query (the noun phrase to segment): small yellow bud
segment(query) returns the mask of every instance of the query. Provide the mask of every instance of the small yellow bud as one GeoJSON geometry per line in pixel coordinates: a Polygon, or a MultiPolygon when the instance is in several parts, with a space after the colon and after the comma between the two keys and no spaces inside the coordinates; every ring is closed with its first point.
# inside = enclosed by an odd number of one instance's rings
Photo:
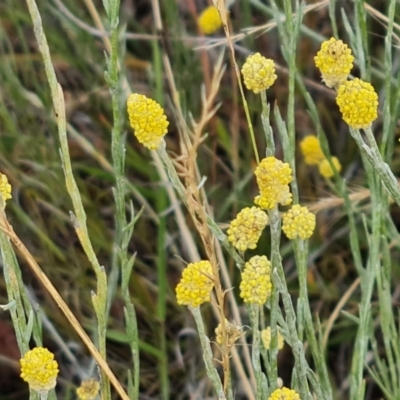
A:
{"type": "Polygon", "coordinates": [[[275,73],[275,65],[273,60],[265,58],[260,53],[256,53],[249,56],[246,61],[241,70],[244,80],[245,85],[247,89],[251,90],[256,94],[271,87],[277,78],[277,76],[275,73]]]}
{"type": "Polygon", "coordinates": [[[209,6],[203,10],[198,19],[198,25],[202,32],[206,35],[212,34],[222,27],[222,21],[217,8],[214,6],[209,6]]]}
{"type": "Polygon", "coordinates": [[[300,143],[300,148],[305,160],[305,163],[309,165],[318,165],[325,158],[321,148],[319,140],[315,135],[309,135],[304,137],[304,138],[300,143]]]}
{"type": "Polygon", "coordinates": [[[343,120],[350,126],[356,129],[368,128],[377,117],[378,100],[378,96],[372,85],[357,78],[356,79],[343,83],[338,89],[336,101],[342,114],[343,120]]]}
{"type": "Polygon", "coordinates": [[[283,215],[282,222],[282,230],[290,240],[291,239],[299,238],[304,240],[308,238],[313,234],[315,227],[316,223],[316,219],[314,214],[308,211],[307,207],[303,207],[299,205],[295,205],[283,215]]]}
{"type": "Polygon", "coordinates": [[[242,273],[242,280],[240,284],[240,296],[244,301],[246,303],[252,303],[262,305],[265,303],[270,296],[272,287],[271,278],[271,264],[266,256],[254,256],[246,263],[242,273]]]}
{"type": "Polygon", "coordinates": [[[54,359],[54,354],[45,348],[41,347],[36,347],[26,353],[20,361],[21,369],[21,378],[29,384],[30,389],[40,392],[47,392],[56,386],[56,380],[59,371],[57,362],[54,359]]]}
{"type": "Polygon", "coordinates": [[[191,263],[187,265],[182,274],[182,278],[176,288],[177,303],[181,305],[186,305],[195,308],[206,302],[210,302],[210,295],[214,285],[212,265],[209,261],[200,261],[195,263],[191,263]]]}
{"type": "MultiPolygon", "coordinates": [[[[320,174],[324,177],[326,178],[330,178],[334,176],[334,172],[329,163],[327,159],[324,159],[318,166],[320,174]]],[[[337,157],[333,156],[331,159],[337,171],[340,172],[342,167],[341,166],[340,162],[337,157]]]]}
{"type": "Polygon", "coordinates": [[[127,107],[130,124],[134,131],[134,133],[139,142],[151,150],[157,149],[160,145],[167,130],[169,124],[162,108],[157,102],[140,94],[135,93],[128,96],[127,107]]]}
{"type": "Polygon", "coordinates": [[[314,58],[316,66],[319,68],[322,75],[322,78],[327,86],[331,88],[335,86],[335,88],[347,80],[348,75],[353,67],[354,58],[351,53],[351,49],[340,40],[336,40],[333,36],[331,39],[322,43],[321,49],[314,58]]]}

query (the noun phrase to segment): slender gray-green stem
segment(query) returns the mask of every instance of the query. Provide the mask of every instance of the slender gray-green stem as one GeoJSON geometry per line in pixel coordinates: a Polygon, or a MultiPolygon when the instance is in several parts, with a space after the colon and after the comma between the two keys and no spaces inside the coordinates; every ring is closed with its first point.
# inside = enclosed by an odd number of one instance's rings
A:
{"type": "Polygon", "coordinates": [[[383,185],[396,203],[400,206],[400,190],[398,181],[391,170],[388,164],[384,162],[378,148],[372,132],[370,128],[365,129],[369,143],[369,145],[366,144],[363,139],[359,130],[354,129],[350,127],[350,132],[357,144],[361,152],[366,158],[381,180],[383,185]]]}
{"type": "Polygon", "coordinates": [[[308,341],[310,345],[316,368],[319,379],[318,385],[322,391],[324,400],[330,400],[332,397],[332,390],[330,384],[324,353],[318,342],[312,319],[307,287],[307,263],[308,247],[306,241],[299,239],[294,242],[294,246],[300,291],[299,296],[299,301],[302,305],[301,309],[303,316],[303,320],[308,341]]]}
{"type": "Polygon", "coordinates": [[[225,397],[222,383],[220,378],[218,372],[214,366],[213,361],[213,355],[211,347],[209,338],[206,336],[205,329],[201,313],[199,307],[194,308],[190,307],[189,308],[194,317],[198,331],[203,353],[203,357],[205,364],[208,377],[210,378],[213,384],[215,390],[219,399],[224,399],[225,397]]]}
{"type": "Polygon", "coordinates": [[[361,296],[359,315],[359,323],[352,361],[351,373],[350,396],[350,400],[356,400],[364,397],[365,389],[365,381],[363,376],[365,367],[365,360],[372,331],[371,323],[371,300],[376,277],[380,269],[380,257],[381,231],[383,215],[381,196],[383,195],[381,192],[382,186],[380,181],[374,173],[375,168],[370,165],[366,157],[363,157],[364,166],[366,170],[368,182],[371,193],[371,231],[368,235],[369,252],[369,256],[365,272],[360,276],[361,296]]]}
{"type": "Polygon", "coordinates": [[[266,394],[263,389],[263,373],[261,367],[261,361],[260,344],[261,346],[259,322],[260,318],[260,306],[256,304],[251,304],[248,308],[249,316],[251,321],[252,333],[252,364],[254,369],[254,373],[256,378],[256,400],[260,400],[264,398],[266,394]]]}
{"type": "Polygon", "coordinates": [[[272,245],[271,253],[272,267],[272,280],[273,284],[282,297],[286,318],[287,325],[289,333],[290,342],[295,360],[295,367],[298,379],[297,380],[301,399],[308,400],[312,398],[308,387],[307,374],[308,365],[306,361],[302,342],[299,339],[297,331],[296,316],[291,297],[287,287],[286,281],[280,254],[278,238],[280,237],[281,231],[281,221],[278,209],[276,208],[269,211],[270,226],[271,234],[271,240],[275,237],[275,241],[272,245]]]}
{"type": "Polygon", "coordinates": [[[130,208],[130,222],[127,221],[126,212],[126,195],[127,189],[125,175],[125,141],[122,135],[123,118],[121,114],[122,105],[121,100],[123,90],[121,86],[120,71],[122,63],[119,62],[119,56],[122,52],[119,43],[119,22],[120,0],[110,0],[106,9],[110,26],[110,51],[107,71],[105,75],[110,90],[112,102],[113,122],[111,147],[115,180],[114,196],[116,205],[115,222],[115,235],[112,260],[112,272],[109,279],[107,315],[118,284],[118,275],[122,276],[122,293],[125,303],[125,315],[128,337],[133,360],[133,389],[130,395],[137,400],[139,396],[139,379],[140,365],[138,331],[135,309],[129,291],[129,280],[135,259],[128,256],[128,246],[133,233],[134,222],[138,219],[134,217],[134,212],[132,202],[130,208]]]}
{"type": "MultiPolygon", "coordinates": [[[[61,87],[58,83],[51,59],[50,53],[40,14],[36,4],[35,0],[27,0],[28,9],[33,23],[35,36],[42,56],[56,116],[60,142],[60,151],[65,177],[67,189],[72,201],[75,214],[71,213],[71,218],[76,232],[79,238],[81,244],[95,272],[97,280],[97,288],[96,293],[92,293],[92,300],[98,322],[98,334],[99,350],[102,357],[106,360],[106,319],[107,287],[107,277],[104,268],[99,263],[88,233],[86,221],[86,214],[82,202],[79,190],[73,175],[67,136],[65,108],[63,92],[61,87]]],[[[102,379],[102,393],[103,399],[110,399],[110,387],[109,380],[103,369],[101,373],[102,379]]]]}

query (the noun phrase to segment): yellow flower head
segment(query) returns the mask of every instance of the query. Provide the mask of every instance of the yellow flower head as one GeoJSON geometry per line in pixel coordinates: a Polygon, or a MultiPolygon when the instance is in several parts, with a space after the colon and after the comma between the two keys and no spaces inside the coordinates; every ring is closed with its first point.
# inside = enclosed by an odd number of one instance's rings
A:
{"type": "Polygon", "coordinates": [[[139,142],[149,149],[154,150],[159,147],[167,130],[169,124],[162,108],[157,102],[140,94],[135,93],[128,96],[127,107],[130,124],[134,131],[134,133],[139,142]]]}
{"type": "Polygon", "coordinates": [[[255,204],[259,205],[262,209],[273,209],[278,203],[284,205],[290,204],[292,200],[292,196],[289,190],[288,184],[292,181],[292,171],[288,163],[284,163],[274,157],[268,157],[263,159],[257,167],[255,173],[260,192],[260,195],[255,198],[255,204]]]}
{"type": "Polygon", "coordinates": [[[244,301],[246,303],[253,303],[263,305],[270,296],[272,287],[271,278],[271,264],[266,256],[254,256],[246,263],[241,275],[242,280],[240,284],[240,296],[244,301]]]}
{"type": "Polygon", "coordinates": [[[323,80],[328,87],[337,87],[347,80],[348,75],[353,67],[354,58],[351,53],[351,49],[340,40],[336,40],[333,36],[331,39],[322,43],[320,50],[314,58],[315,64],[320,70],[323,80]]]}
{"type": "Polygon", "coordinates": [[[321,148],[319,140],[316,136],[312,135],[307,135],[300,143],[300,148],[305,160],[305,163],[309,165],[318,165],[325,158],[321,148]]]}
{"type": "Polygon", "coordinates": [[[343,83],[338,89],[336,101],[342,114],[342,118],[347,124],[355,129],[368,128],[377,117],[378,100],[378,96],[372,85],[357,78],[356,79],[343,83]]]}
{"type": "Polygon", "coordinates": [[[229,229],[227,230],[228,240],[232,243],[234,247],[241,251],[244,251],[248,249],[255,249],[263,230],[268,223],[268,215],[258,207],[248,207],[243,209],[231,223],[229,229]]]}
{"type": "Polygon", "coordinates": [[[214,6],[209,6],[203,10],[198,19],[198,25],[202,32],[207,35],[213,34],[217,30],[222,27],[222,21],[218,9],[214,6]]]}
{"type": "Polygon", "coordinates": [[[209,261],[200,261],[195,263],[191,263],[187,265],[182,274],[182,278],[176,288],[177,303],[181,305],[186,305],[195,308],[206,302],[210,302],[210,295],[214,286],[213,273],[212,267],[209,261]]]}
{"type": "Polygon", "coordinates": [[[4,204],[5,204],[7,200],[12,198],[11,191],[12,190],[11,186],[8,182],[8,180],[7,176],[1,173],[0,174],[0,194],[2,198],[4,204]]]}
{"type": "Polygon", "coordinates": [[[29,384],[30,389],[40,392],[47,392],[56,386],[56,379],[59,371],[57,362],[54,359],[54,354],[45,348],[41,347],[36,347],[26,353],[24,357],[20,360],[21,370],[21,378],[29,384]]]}
{"type": "Polygon", "coordinates": [[[241,71],[243,75],[245,85],[247,89],[251,90],[256,94],[271,87],[277,78],[277,76],[275,73],[275,65],[273,60],[265,58],[260,53],[256,53],[249,56],[243,66],[241,71]]]}
{"type": "Polygon", "coordinates": [[[299,238],[304,240],[310,237],[314,231],[316,223],[316,219],[314,214],[308,211],[307,207],[303,207],[299,205],[294,205],[291,209],[284,214],[282,220],[282,229],[288,238],[291,239],[299,238]]]}
{"type": "Polygon", "coordinates": [[[283,388],[277,389],[268,397],[268,400],[301,400],[299,394],[292,390],[285,387],[281,387],[283,388]]]}
{"type": "MultiPolygon", "coordinates": [[[[271,340],[271,329],[272,328],[268,327],[267,328],[261,331],[261,338],[264,346],[267,350],[270,348],[271,340]]],[[[281,350],[284,346],[284,339],[278,329],[278,350],[281,350]]]]}
{"type": "Polygon", "coordinates": [[[100,389],[100,385],[99,382],[94,379],[90,378],[82,382],[80,387],[76,390],[77,395],[80,400],[93,400],[97,396],[100,389]]]}
{"type": "MultiPolygon", "coordinates": [[[[324,159],[318,166],[320,174],[324,177],[326,178],[330,178],[334,176],[334,172],[329,163],[327,159],[324,159]]],[[[340,162],[337,157],[333,156],[331,159],[337,171],[340,172],[341,170],[341,166],[340,162]]]]}
{"type": "Polygon", "coordinates": [[[234,343],[242,336],[243,332],[242,328],[238,326],[234,323],[230,323],[229,321],[225,319],[225,339],[222,330],[222,325],[220,322],[215,330],[216,338],[216,342],[220,345],[221,345],[225,344],[228,348],[233,346],[234,343]]]}

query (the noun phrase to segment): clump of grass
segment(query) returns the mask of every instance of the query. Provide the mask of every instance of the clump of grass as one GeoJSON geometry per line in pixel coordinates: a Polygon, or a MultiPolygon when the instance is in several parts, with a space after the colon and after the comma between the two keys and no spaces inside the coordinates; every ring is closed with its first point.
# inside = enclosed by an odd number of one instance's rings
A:
{"type": "Polygon", "coordinates": [[[7,56],[0,69],[5,84],[1,91],[0,119],[2,123],[0,193],[0,243],[4,276],[3,316],[10,315],[21,360],[23,379],[29,383],[30,398],[97,398],[177,397],[271,399],[352,399],[399,398],[400,356],[398,318],[392,303],[396,293],[399,238],[395,217],[400,201],[400,191],[395,172],[395,127],[399,117],[400,75],[396,68],[396,1],[388,0],[386,17],[361,1],[339,10],[332,1],[306,6],[297,2],[249,2],[217,1],[197,11],[194,2],[154,2],[123,10],[119,0],[104,0],[100,10],[89,0],[85,11],[72,0],[48,8],[34,0],[26,0],[27,9],[13,8],[7,0],[1,10],[1,52],[7,56]],[[382,41],[371,36],[369,13],[383,22],[382,41]],[[325,9],[329,33],[322,37],[315,15],[325,9]],[[247,22],[252,15],[257,27],[239,26],[242,11],[247,22]],[[274,18],[265,25],[255,18],[258,14],[274,18]],[[385,55],[381,65],[375,59],[379,52],[385,55]],[[135,11],[137,18],[125,18],[128,11],[135,11]],[[32,23],[34,36],[25,35],[32,23]],[[260,46],[257,41],[267,40],[268,46],[260,46]],[[48,24],[54,18],[61,26],[48,24]]]}

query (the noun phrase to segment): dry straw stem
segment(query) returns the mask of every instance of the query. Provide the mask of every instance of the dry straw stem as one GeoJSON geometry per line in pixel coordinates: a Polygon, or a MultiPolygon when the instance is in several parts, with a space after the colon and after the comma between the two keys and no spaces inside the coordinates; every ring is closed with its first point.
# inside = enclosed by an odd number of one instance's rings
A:
{"type": "Polygon", "coordinates": [[[123,400],[129,400],[128,396],[122,387],[106,362],[82,327],[68,306],[64,301],[56,289],[37,263],[32,255],[16,234],[7,219],[4,210],[0,210],[0,227],[6,234],[28,264],[31,269],[49,293],[79,336],[87,347],[89,351],[100,367],[102,371],[106,374],[110,381],[123,400]]]}

